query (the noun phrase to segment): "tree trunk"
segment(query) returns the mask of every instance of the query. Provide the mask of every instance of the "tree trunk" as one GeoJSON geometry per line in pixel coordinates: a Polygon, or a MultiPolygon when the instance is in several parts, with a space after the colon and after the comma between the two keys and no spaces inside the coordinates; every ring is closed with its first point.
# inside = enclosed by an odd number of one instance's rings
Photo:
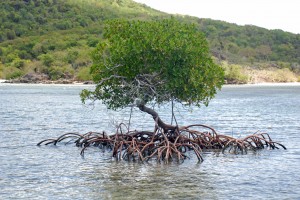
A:
{"type": "Polygon", "coordinates": [[[176,126],[170,125],[163,122],[160,118],[157,112],[156,112],[152,109],[148,107],[146,107],[143,103],[139,103],[138,105],[137,103],[137,106],[140,110],[149,114],[153,117],[154,121],[158,123],[156,124],[163,129],[164,129],[165,132],[169,130],[173,130],[177,127],[176,126]]]}

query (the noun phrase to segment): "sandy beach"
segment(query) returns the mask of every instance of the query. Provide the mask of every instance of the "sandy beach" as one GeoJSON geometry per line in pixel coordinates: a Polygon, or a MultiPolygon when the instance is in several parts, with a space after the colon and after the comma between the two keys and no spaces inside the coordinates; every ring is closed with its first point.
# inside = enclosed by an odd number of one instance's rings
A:
{"type": "Polygon", "coordinates": [[[260,83],[256,83],[250,84],[252,83],[247,84],[243,84],[241,85],[250,86],[300,86],[300,82],[264,82],[260,83]]]}
{"type": "MultiPolygon", "coordinates": [[[[256,83],[238,84],[224,84],[224,86],[300,86],[300,82],[263,82],[261,83],[256,83]]],[[[17,84],[37,84],[41,85],[45,84],[52,85],[61,85],[59,84],[55,84],[54,82],[52,83],[14,83],[17,84]]],[[[61,84],[64,85],[86,85],[82,82],[73,82],[75,83],[67,84],[61,84]]],[[[2,79],[0,79],[0,83],[3,83],[8,80],[2,79]]],[[[87,84],[90,85],[95,85],[93,84],[87,84]]]]}

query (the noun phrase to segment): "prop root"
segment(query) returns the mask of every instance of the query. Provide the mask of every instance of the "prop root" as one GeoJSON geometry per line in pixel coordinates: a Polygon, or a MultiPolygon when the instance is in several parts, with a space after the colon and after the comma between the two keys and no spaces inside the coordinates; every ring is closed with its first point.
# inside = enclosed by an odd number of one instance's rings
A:
{"type": "Polygon", "coordinates": [[[157,127],[155,131],[129,131],[124,124],[120,124],[115,134],[109,135],[104,132],[100,133],[96,132],[89,132],[84,134],[74,133],[67,133],[62,135],[56,139],[47,139],[40,142],[36,145],[47,145],[51,144],[56,145],[64,141],[66,145],[72,142],[77,146],[82,148],[81,153],[83,157],[85,152],[90,146],[98,147],[101,149],[112,151],[112,155],[116,160],[139,161],[144,162],[154,158],[159,162],[163,162],[167,163],[171,161],[183,162],[187,157],[186,152],[190,150],[194,152],[200,162],[204,161],[201,153],[203,149],[220,149],[224,153],[245,154],[249,151],[257,151],[265,148],[276,149],[280,147],[286,150],[285,146],[277,142],[272,141],[268,133],[258,133],[242,138],[238,139],[228,136],[219,134],[212,128],[205,125],[197,124],[179,128],[177,127],[168,129],[157,127]]]}

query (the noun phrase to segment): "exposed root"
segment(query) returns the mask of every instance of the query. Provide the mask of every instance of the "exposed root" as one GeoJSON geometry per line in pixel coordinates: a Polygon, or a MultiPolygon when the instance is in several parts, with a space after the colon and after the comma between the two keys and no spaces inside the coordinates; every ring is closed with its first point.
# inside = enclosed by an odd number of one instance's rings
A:
{"type": "Polygon", "coordinates": [[[67,133],[62,135],[56,139],[47,139],[40,142],[36,145],[47,145],[51,144],[55,145],[64,141],[67,144],[73,142],[77,147],[82,147],[81,154],[83,157],[87,148],[93,146],[105,150],[112,150],[112,156],[117,160],[137,161],[144,162],[154,158],[159,162],[163,162],[167,163],[171,161],[183,162],[187,157],[186,152],[190,150],[194,152],[200,162],[204,161],[201,153],[203,149],[220,149],[224,153],[245,154],[249,151],[255,151],[266,148],[277,149],[281,147],[286,150],[285,146],[277,142],[273,142],[268,133],[258,133],[242,138],[238,139],[228,136],[218,134],[213,128],[205,125],[197,124],[179,128],[177,127],[173,129],[165,129],[157,127],[154,132],[146,131],[129,131],[125,124],[120,124],[117,129],[115,134],[109,135],[104,132],[100,133],[96,132],[89,132],[84,134],[74,133],[67,133]]]}

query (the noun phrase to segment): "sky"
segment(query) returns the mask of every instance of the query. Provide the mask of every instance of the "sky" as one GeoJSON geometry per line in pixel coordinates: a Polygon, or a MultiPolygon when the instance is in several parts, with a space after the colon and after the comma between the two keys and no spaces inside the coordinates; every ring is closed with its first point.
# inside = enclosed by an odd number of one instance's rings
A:
{"type": "Polygon", "coordinates": [[[289,32],[300,34],[300,0],[133,0],[137,2],[143,3],[155,9],[172,14],[180,14],[194,16],[201,18],[209,18],[217,20],[220,20],[241,25],[253,25],[269,29],[280,29],[289,32]]]}

